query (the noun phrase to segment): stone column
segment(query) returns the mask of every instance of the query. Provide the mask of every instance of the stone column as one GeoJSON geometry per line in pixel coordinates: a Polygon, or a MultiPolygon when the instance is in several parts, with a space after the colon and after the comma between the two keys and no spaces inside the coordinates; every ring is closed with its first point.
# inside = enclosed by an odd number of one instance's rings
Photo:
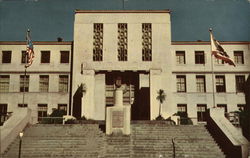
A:
{"type": "Polygon", "coordinates": [[[150,119],[152,120],[156,118],[158,116],[159,112],[159,102],[156,98],[157,96],[157,92],[158,90],[163,88],[161,84],[161,70],[159,69],[151,69],[150,72],[150,119]]]}

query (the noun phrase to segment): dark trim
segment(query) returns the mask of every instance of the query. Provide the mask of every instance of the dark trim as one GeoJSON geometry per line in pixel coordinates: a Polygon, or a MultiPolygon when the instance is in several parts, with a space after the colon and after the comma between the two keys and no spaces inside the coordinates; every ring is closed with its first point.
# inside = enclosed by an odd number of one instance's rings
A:
{"type": "MultiPolygon", "coordinates": [[[[173,41],[172,40],[171,45],[210,45],[210,41],[173,41]]],[[[250,43],[249,41],[221,41],[219,42],[223,45],[249,45],[250,43]]]]}
{"type": "MultiPolygon", "coordinates": [[[[27,71],[28,74],[70,74],[70,72],[56,71],[27,71]]],[[[7,75],[14,74],[23,74],[23,71],[0,71],[0,74],[9,74],[7,75]]]]}
{"type": "Polygon", "coordinates": [[[75,14],[78,13],[171,13],[171,11],[167,9],[163,10],[75,10],[75,14]]]}
{"type": "MultiPolygon", "coordinates": [[[[172,74],[210,74],[213,72],[211,71],[173,71],[172,74]]],[[[216,71],[213,73],[218,74],[249,74],[250,72],[250,71],[216,71]]]]}
{"type": "MultiPolygon", "coordinates": [[[[33,44],[36,45],[72,45],[73,42],[71,41],[65,41],[61,42],[53,41],[33,41],[33,44]]],[[[0,45],[25,45],[28,43],[25,41],[0,41],[0,45]]]]}

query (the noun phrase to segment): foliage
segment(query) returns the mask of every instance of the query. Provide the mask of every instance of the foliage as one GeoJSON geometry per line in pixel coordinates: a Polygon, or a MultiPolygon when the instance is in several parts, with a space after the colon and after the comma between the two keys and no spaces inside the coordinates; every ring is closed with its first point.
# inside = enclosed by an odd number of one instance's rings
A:
{"type": "Polygon", "coordinates": [[[177,112],[177,116],[180,116],[180,124],[183,125],[192,125],[193,123],[191,119],[191,117],[190,119],[187,115],[187,113],[183,112],[177,112]]]}
{"type": "Polygon", "coordinates": [[[164,91],[165,90],[159,89],[160,90],[156,93],[158,94],[156,98],[160,103],[159,108],[159,114],[157,118],[155,119],[158,120],[164,120],[164,119],[161,115],[161,110],[162,104],[165,100],[166,99],[166,95],[164,91]]]}
{"type": "Polygon", "coordinates": [[[55,109],[51,114],[50,117],[63,117],[63,115],[66,115],[66,111],[64,110],[55,109]]]}
{"type": "Polygon", "coordinates": [[[76,120],[72,118],[73,119],[67,119],[69,120],[65,121],[65,124],[76,124],[78,122],[76,120]]]}
{"type": "Polygon", "coordinates": [[[157,118],[156,116],[156,120],[162,121],[165,120],[160,114],[157,118]]]}

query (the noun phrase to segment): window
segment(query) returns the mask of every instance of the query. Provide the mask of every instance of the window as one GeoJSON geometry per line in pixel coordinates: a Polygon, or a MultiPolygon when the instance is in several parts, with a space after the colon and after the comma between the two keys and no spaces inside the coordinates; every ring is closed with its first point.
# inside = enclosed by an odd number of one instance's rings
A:
{"type": "Polygon", "coordinates": [[[21,103],[17,105],[19,106],[17,107],[24,108],[28,107],[28,104],[21,103]]]}
{"type": "Polygon", "coordinates": [[[7,106],[9,105],[5,104],[0,104],[0,127],[6,119],[7,115],[7,106]]]}
{"type": "Polygon", "coordinates": [[[58,104],[58,110],[65,110],[63,111],[67,112],[67,104],[58,104]]]}
{"type": "Polygon", "coordinates": [[[93,44],[93,61],[102,61],[103,59],[103,24],[101,23],[95,23],[94,26],[93,44]]]}
{"type": "Polygon", "coordinates": [[[217,64],[221,65],[225,63],[225,61],[217,58],[213,58],[215,59],[215,64],[217,64]]]}
{"type": "Polygon", "coordinates": [[[204,51],[195,51],[195,64],[205,64],[205,58],[204,51]]]}
{"type": "Polygon", "coordinates": [[[119,23],[118,26],[118,60],[121,61],[127,61],[127,24],[125,23],[119,23]]]}
{"type": "Polygon", "coordinates": [[[243,75],[241,76],[235,76],[236,86],[236,92],[244,92],[245,78],[245,76],[243,75]]]}
{"type": "Polygon", "coordinates": [[[10,51],[2,51],[2,63],[11,63],[11,56],[12,52],[10,51]]]}
{"type": "Polygon", "coordinates": [[[244,58],[243,51],[234,51],[234,60],[235,64],[244,64],[244,58]]]}
{"type": "Polygon", "coordinates": [[[42,92],[48,92],[49,88],[49,76],[47,75],[40,75],[39,88],[41,93],[42,92]]]}
{"type": "Polygon", "coordinates": [[[206,104],[197,104],[197,118],[199,122],[202,122],[206,121],[206,116],[205,118],[206,114],[207,106],[206,104]]]}
{"type": "Polygon", "coordinates": [[[244,111],[245,110],[245,106],[247,105],[244,104],[237,104],[238,110],[244,111]]]}
{"type": "Polygon", "coordinates": [[[0,75],[0,92],[9,92],[9,84],[10,76],[8,75],[0,75]]]}
{"type": "Polygon", "coordinates": [[[21,51],[21,62],[22,64],[27,63],[28,63],[28,61],[26,57],[27,52],[25,51],[21,51]],[[26,59],[26,63],[25,61],[26,59]]]}
{"type": "Polygon", "coordinates": [[[38,113],[38,120],[39,122],[42,121],[43,117],[47,117],[47,111],[48,109],[47,104],[38,104],[38,111],[37,109],[38,113]]]}
{"type": "Polygon", "coordinates": [[[225,76],[216,76],[216,92],[226,92],[226,91],[225,76]]]}
{"type": "Polygon", "coordinates": [[[29,90],[29,75],[24,76],[26,75],[20,75],[20,92],[28,92],[29,90]]]}
{"type": "Polygon", "coordinates": [[[68,92],[68,75],[59,75],[59,92],[68,92]]]}
{"type": "Polygon", "coordinates": [[[60,51],[61,55],[61,58],[60,63],[69,63],[69,51],[60,51]]]}
{"type": "Polygon", "coordinates": [[[176,63],[179,64],[185,64],[185,51],[176,51],[176,63]]]}
{"type": "Polygon", "coordinates": [[[197,75],[196,78],[196,84],[197,92],[206,92],[206,91],[205,76],[197,75]]]}
{"type": "Polygon", "coordinates": [[[177,78],[177,92],[186,92],[186,76],[182,75],[177,75],[176,80],[177,78]]]}
{"type": "Polygon", "coordinates": [[[183,117],[187,117],[187,104],[177,104],[177,111],[179,115],[179,116],[183,117]]]}
{"type": "Polygon", "coordinates": [[[227,113],[227,104],[217,104],[218,109],[219,108],[223,108],[225,113],[227,113]]]}
{"type": "Polygon", "coordinates": [[[41,51],[41,63],[50,63],[50,51],[41,51]]]}
{"type": "Polygon", "coordinates": [[[151,23],[143,23],[142,26],[142,61],[152,61],[152,28],[151,23]]]}

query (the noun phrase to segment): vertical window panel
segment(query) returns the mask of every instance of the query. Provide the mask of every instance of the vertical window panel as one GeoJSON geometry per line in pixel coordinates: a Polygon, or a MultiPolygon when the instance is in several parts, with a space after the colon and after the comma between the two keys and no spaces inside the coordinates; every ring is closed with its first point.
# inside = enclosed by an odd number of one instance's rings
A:
{"type": "Polygon", "coordinates": [[[0,75],[0,92],[9,92],[10,78],[10,76],[8,75],[0,75]]]}
{"type": "Polygon", "coordinates": [[[93,61],[102,61],[103,59],[103,24],[101,23],[95,23],[94,26],[93,44],[93,61]]]}
{"type": "Polygon", "coordinates": [[[151,23],[143,23],[142,26],[142,61],[152,61],[152,28],[151,23]]]}
{"type": "Polygon", "coordinates": [[[119,23],[118,26],[118,60],[121,61],[127,61],[127,37],[128,39],[127,34],[127,24],[125,23],[119,23]]]}
{"type": "Polygon", "coordinates": [[[68,92],[68,75],[59,75],[59,92],[68,92]]]}

